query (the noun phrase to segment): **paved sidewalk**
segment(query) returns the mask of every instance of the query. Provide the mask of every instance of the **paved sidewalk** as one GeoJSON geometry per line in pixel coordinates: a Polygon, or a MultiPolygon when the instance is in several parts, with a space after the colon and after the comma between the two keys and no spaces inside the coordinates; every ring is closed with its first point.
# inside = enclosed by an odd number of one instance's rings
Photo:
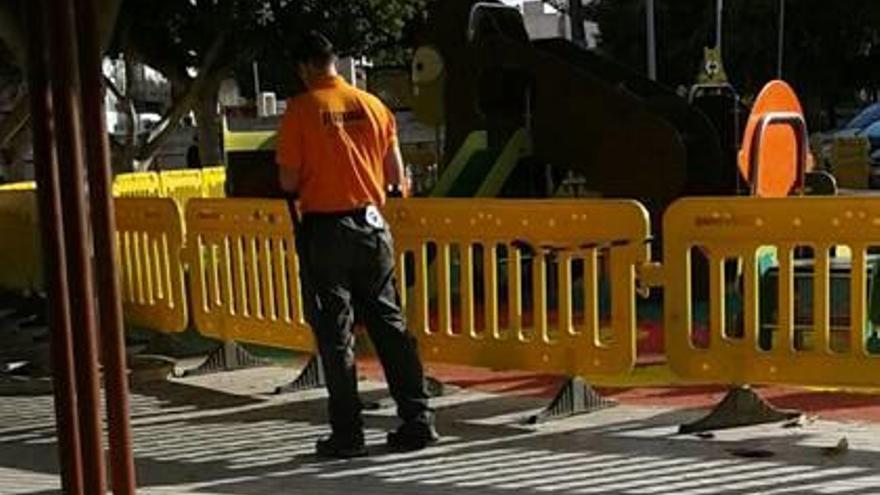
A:
{"type": "MultiPolygon", "coordinates": [[[[314,440],[325,433],[322,390],[274,397],[265,393],[292,376],[290,369],[264,368],[137,386],[133,402],[136,455],[142,494],[265,494],[286,493],[321,494],[353,493],[364,494],[530,494],[534,493],[711,494],[791,493],[802,494],[880,494],[880,425],[814,420],[789,429],[774,425],[719,432],[710,438],[675,435],[678,423],[699,416],[699,411],[628,405],[536,427],[524,427],[521,420],[541,406],[542,400],[467,389],[436,400],[444,442],[420,453],[394,454],[383,449],[384,431],[396,425],[391,408],[367,412],[371,457],[354,461],[321,462],[312,455],[314,440]],[[849,446],[846,451],[831,449],[845,437],[849,446]]],[[[0,397],[0,495],[58,493],[58,486],[52,402],[50,395],[0,397]]],[[[377,399],[386,396],[379,383],[363,382],[367,397],[377,399]]]]}

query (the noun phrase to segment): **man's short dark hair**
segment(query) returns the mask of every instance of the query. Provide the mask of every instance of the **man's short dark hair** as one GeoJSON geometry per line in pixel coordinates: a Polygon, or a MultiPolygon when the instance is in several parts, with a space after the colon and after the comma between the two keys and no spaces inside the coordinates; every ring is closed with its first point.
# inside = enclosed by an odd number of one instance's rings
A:
{"type": "Polygon", "coordinates": [[[336,56],[334,48],[331,42],[322,34],[316,31],[310,31],[297,39],[296,44],[293,50],[293,58],[295,63],[299,63],[310,64],[316,66],[324,66],[333,62],[336,56]]]}

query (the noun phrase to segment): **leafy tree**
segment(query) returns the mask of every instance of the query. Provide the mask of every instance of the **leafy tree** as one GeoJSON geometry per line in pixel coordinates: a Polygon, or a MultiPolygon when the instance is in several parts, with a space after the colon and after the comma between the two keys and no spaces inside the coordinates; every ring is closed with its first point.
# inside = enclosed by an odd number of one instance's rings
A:
{"type": "Polygon", "coordinates": [[[251,61],[258,60],[261,64],[261,75],[267,86],[278,87],[282,97],[295,90],[294,73],[289,54],[298,37],[308,30],[317,29],[330,36],[342,54],[369,55],[397,43],[408,19],[417,15],[426,0],[350,0],[344,2],[273,0],[126,0],[115,52],[125,54],[158,70],[171,81],[174,100],[162,123],[152,132],[138,154],[143,159],[154,153],[164,138],[190,110],[194,111],[199,127],[200,155],[204,163],[219,163],[219,137],[218,90],[223,80],[237,75],[246,94],[253,92],[251,80],[251,61]]]}
{"type": "MultiPolygon", "coordinates": [[[[141,143],[135,143],[131,134],[124,146],[116,145],[114,149],[123,169],[129,168],[130,158],[149,159],[186,114],[193,110],[199,125],[202,163],[219,163],[219,128],[218,91],[222,80],[239,75],[240,80],[249,82],[250,62],[256,59],[264,62],[262,69],[277,79],[283,96],[296,89],[292,82],[295,72],[290,64],[289,53],[299,35],[308,30],[318,29],[330,36],[343,54],[366,55],[382,54],[395,47],[407,22],[421,12],[427,0],[353,0],[328,2],[323,0],[102,0],[100,26],[109,45],[107,55],[124,57],[127,63],[144,63],[161,72],[171,83],[173,102],[160,123],[141,143]]],[[[0,5],[0,39],[15,65],[22,67],[26,58],[21,11],[26,0],[4,0],[0,5]]],[[[4,142],[3,129],[22,127],[8,118],[0,126],[0,142],[4,142]]],[[[17,117],[27,120],[27,99],[22,97],[17,117]]],[[[119,91],[118,96],[126,103],[127,96],[119,91]]]]}
{"type": "MultiPolygon", "coordinates": [[[[339,16],[325,17],[306,23],[329,36],[342,56],[368,56],[373,64],[381,66],[400,66],[408,64],[409,48],[415,45],[417,31],[424,21],[426,0],[360,1],[350,2],[344,7],[351,10],[350,18],[358,17],[359,22],[351,22],[342,11],[339,16]]],[[[269,46],[261,51],[257,59],[262,89],[269,88],[281,97],[290,97],[301,89],[296,77],[296,70],[290,56],[290,52],[302,30],[286,30],[277,36],[269,46]]],[[[235,75],[240,88],[245,95],[254,95],[251,60],[236,68],[235,75]]],[[[301,13],[295,13],[295,17],[301,17],[301,13]]]]}

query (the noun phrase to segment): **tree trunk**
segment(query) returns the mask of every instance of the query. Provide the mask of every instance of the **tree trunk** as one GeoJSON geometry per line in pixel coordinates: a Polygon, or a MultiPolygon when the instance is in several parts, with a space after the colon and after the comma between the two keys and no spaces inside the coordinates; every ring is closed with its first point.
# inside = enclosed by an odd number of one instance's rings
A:
{"type": "Polygon", "coordinates": [[[153,156],[167,137],[178,127],[181,119],[194,107],[200,106],[198,100],[202,94],[214,94],[215,103],[220,80],[231,67],[225,66],[219,69],[211,70],[220,56],[226,39],[226,34],[216,37],[204,58],[195,79],[186,82],[186,88],[179,97],[175,97],[171,107],[166,113],[156,129],[151,132],[146,142],[138,152],[138,159],[147,160],[153,156]],[[213,86],[213,91],[208,90],[213,86]]]}
{"type": "MultiPolygon", "coordinates": [[[[128,124],[124,142],[119,142],[111,136],[111,153],[112,165],[114,173],[126,173],[135,171],[134,164],[135,154],[137,150],[136,145],[136,121],[137,115],[134,103],[130,97],[127,88],[125,93],[121,92],[112,80],[105,76],[104,79],[106,88],[112,93],[117,100],[116,109],[125,111],[128,124]]],[[[126,82],[126,88],[130,87],[130,82],[126,82]]]]}
{"type": "Polygon", "coordinates": [[[125,92],[124,97],[119,103],[124,106],[129,123],[126,134],[122,159],[122,164],[130,171],[134,171],[134,162],[136,154],[136,140],[139,124],[138,115],[134,104],[132,87],[134,82],[134,65],[132,61],[132,57],[130,53],[124,53],[124,60],[125,82],[125,92]]]}
{"type": "Polygon", "coordinates": [[[190,83],[190,86],[183,95],[173,101],[171,106],[166,112],[163,119],[149,135],[144,143],[140,145],[136,155],[137,159],[143,161],[150,160],[156,153],[168,137],[179,127],[180,121],[192,108],[195,97],[191,87],[195,83],[190,83]]]}
{"type": "Polygon", "coordinates": [[[221,136],[219,105],[219,84],[208,84],[198,96],[194,109],[198,128],[199,159],[202,166],[215,166],[221,164],[221,149],[220,134],[221,136]]]}
{"type": "Polygon", "coordinates": [[[571,38],[574,42],[583,46],[586,46],[586,36],[584,24],[585,20],[585,10],[582,3],[582,0],[569,0],[568,16],[570,20],[571,38]]]}

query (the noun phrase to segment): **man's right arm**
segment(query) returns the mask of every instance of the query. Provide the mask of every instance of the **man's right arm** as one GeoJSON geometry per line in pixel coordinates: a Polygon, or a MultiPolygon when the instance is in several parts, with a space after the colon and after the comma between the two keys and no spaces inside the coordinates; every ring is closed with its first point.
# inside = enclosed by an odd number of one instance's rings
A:
{"type": "Polygon", "coordinates": [[[279,180],[282,190],[290,194],[297,194],[299,187],[300,172],[302,165],[302,147],[301,120],[297,114],[293,100],[289,100],[287,109],[284,115],[278,132],[276,148],[276,162],[278,166],[279,180]]]}
{"type": "Polygon", "coordinates": [[[386,187],[392,190],[396,189],[400,191],[401,195],[406,196],[407,192],[404,164],[401,152],[396,139],[389,148],[384,161],[384,170],[386,187]]]}
{"type": "Polygon", "coordinates": [[[405,167],[398,141],[396,121],[393,113],[386,108],[388,115],[388,126],[386,130],[389,145],[383,163],[386,190],[396,193],[391,195],[407,196],[409,191],[406,182],[405,167]]]}

